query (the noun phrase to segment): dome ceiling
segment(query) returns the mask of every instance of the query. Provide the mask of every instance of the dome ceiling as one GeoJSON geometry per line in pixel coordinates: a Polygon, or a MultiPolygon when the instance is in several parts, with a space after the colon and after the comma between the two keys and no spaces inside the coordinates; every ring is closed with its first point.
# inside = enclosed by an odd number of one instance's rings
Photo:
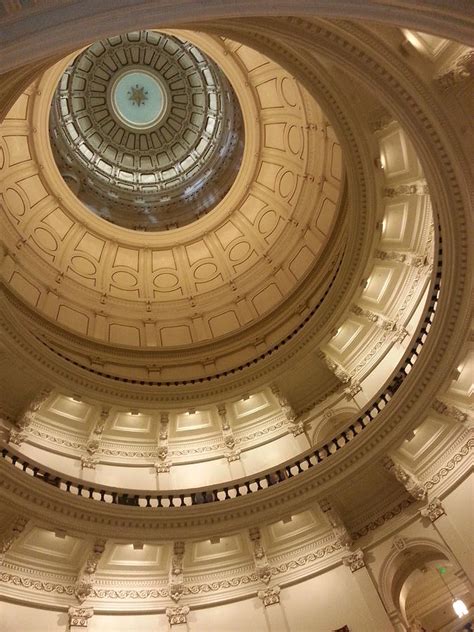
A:
{"type": "Polygon", "coordinates": [[[227,193],[234,180],[241,162],[243,150],[243,123],[239,104],[231,84],[214,62],[191,43],[174,36],[151,31],[124,34],[97,42],[82,52],[64,72],[53,99],[50,121],[50,136],[56,161],[63,178],[72,190],[89,209],[110,222],[135,230],[165,230],[187,224],[213,208],[227,193]]]}
{"type": "MultiPolygon", "coordinates": [[[[201,34],[188,34],[194,44],[183,42],[188,32],[176,36],[144,33],[111,38],[61,62],[46,73],[22,96],[26,108],[10,112],[4,128],[6,146],[14,142],[30,170],[26,180],[15,168],[15,156],[10,154],[4,174],[4,199],[8,212],[2,217],[6,238],[13,248],[19,231],[28,242],[10,272],[9,287],[50,321],[95,343],[169,352],[173,369],[166,379],[202,377],[253,359],[294,331],[332,283],[344,236],[340,229],[329,243],[338,214],[344,223],[344,168],[340,143],[320,106],[287,70],[255,50],[234,41],[201,34]],[[132,232],[96,216],[81,200],[82,182],[91,180],[89,190],[117,192],[116,183],[109,187],[94,159],[94,170],[78,156],[89,147],[109,151],[99,138],[103,124],[117,131],[119,117],[100,103],[81,115],[84,101],[76,89],[90,95],[92,85],[112,92],[125,75],[108,70],[101,83],[92,79],[107,60],[119,59],[122,48],[125,62],[142,59],[151,37],[154,69],[161,61],[156,49],[173,50],[162,56],[185,64],[184,77],[196,77],[196,86],[189,89],[190,104],[206,102],[206,121],[214,108],[216,125],[212,134],[198,132],[212,144],[209,160],[216,159],[222,139],[239,134],[237,99],[241,103],[246,139],[241,167],[228,194],[208,214],[189,224],[169,231],[132,232]],[[53,124],[56,148],[64,147],[63,163],[72,160],[68,187],[59,172],[49,142],[48,117],[64,117],[64,124],[53,124]],[[80,129],[85,118],[96,126],[97,134],[80,129]],[[72,129],[82,133],[72,156],[72,129]],[[223,345],[233,344],[224,351],[216,351],[216,341],[223,345]],[[220,71],[201,52],[219,61],[220,71]],[[191,356],[191,348],[202,358],[196,362],[191,356]],[[105,122],[97,122],[101,107],[105,122]],[[324,251],[324,266],[316,265],[324,251]],[[79,183],[78,197],[70,190],[79,183]],[[268,319],[280,309],[280,318],[268,319]],[[89,76],[89,89],[83,75],[89,76]]],[[[180,145],[177,161],[186,160],[187,145],[180,145]]],[[[138,167],[149,151],[136,149],[138,167]]],[[[151,136],[165,124],[166,116],[150,130],[151,136]]],[[[189,179],[182,173],[181,191],[189,179]]],[[[191,105],[186,111],[190,117],[197,106],[191,105]]],[[[156,168],[153,177],[162,178],[162,171],[156,168]]],[[[129,130],[136,140],[142,135],[129,130]]],[[[130,85],[136,89],[137,74],[130,85]]],[[[137,182],[141,194],[146,186],[137,182]]],[[[74,346],[67,342],[69,356],[74,346]]],[[[134,61],[130,72],[138,72],[134,61]]],[[[153,150],[153,161],[160,153],[153,150]]]]}
{"type": "MultiPolygon", "coordinates": [[[[0,362],[4,386],[0,399],[1,495],[8,507],[0,520],[3,566],[2,595],[13,602],[7,628],[22,626],[22,604],[38,605],[33,630],[45,611],[72,628],[79,612],[91,631],[137,624],[150,629],[180,622],[192,629],[271,627],[342,629],[401,629],[393,587],[401,582],[392,561],[405,565],[421,542],[451,548],[458,561],[455,588],[463,596],[464,541],[471,535],[461,510],[473,432],[467,409],[473,390],[466,342],[470,253],[466,246],[460,149],[433,73],[458,49],[456,43],[434,42],[437,54],[425,66],[398,29],[338,20],[289,19],[230,20],[200,25],[210,34],[135,32],[109,39],[72,53],[25,88],[0,128],[0,264],[5,297],[0,307],[0,362]],[[172,108],[172,92],[154,63],[131,52],[151,44],[153,49],[183,47],[172,59],[203,56],[194,67],[207,94],[229,94],[227,115],[218,102],[215,119],[229,121],[210,141],[209,160],[224,170],[204,182],[194,201],[205,205],[199,214],[184,205],[184,183],[170,177],[169,202],[162,204],[163,187],[145,204],[143,176],[153,172],[157,188],[165,184],[158,164],[142,170],[141,157],[158,160],[159,147],[128,151],[126,138],[150,137],[165,125],[172,108]],[[110,184],[98,165],[113,142],[99,140],[80,126],[85,111],[95,131],[110,122],[124,131],[110,184]],[[105,97],[72,84],[84,71],[96,77],[104,47],[118,66],[103,81],[105,97]],[[132,156],[133,192],[122,177],[126,155],[132,156]],[[83,109],[79,99],[105,99],[83,109]],[[71,140],[69,124],[82,135],[79,143],[71,140]],[[97,153],[88,163],[78,146],[97,153]],[[175,203],[176,228],[166,221],[175,203]],[[116,62],[121,48],[127,51],[123,68],[116,62]],[[215,157],[220,142],[229,163],[215,157]],[[214,66],[211,86],[204,69],[214,66]],[[106,102],[108,115],[94,119],[106,102]],[[80,59],[94,62],[87,71],[80,59]]],[[[130,19],[123,31],[148,24],[130,19]]],[[[183,161],[170,144],[168,158],[183,161]]]]}

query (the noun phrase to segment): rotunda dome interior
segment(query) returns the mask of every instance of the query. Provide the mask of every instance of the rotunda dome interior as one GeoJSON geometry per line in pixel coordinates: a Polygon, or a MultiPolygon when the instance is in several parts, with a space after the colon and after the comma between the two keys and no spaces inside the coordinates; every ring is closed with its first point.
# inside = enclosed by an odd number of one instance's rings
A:
{"type": "Polygon", "coordinates": [[[406,12],[403,1],[392,20],[378,12],[379,0],[355,4],[350,15],[338,0],[325,10],[298,1],[281,13],[267,1],[260,8],[200,6],[192,25],[181,1],[158,17],[146,2],[133,2],[136,13],[106,0],[93,12],[68,3],[3,10],[0,21],[11,29],[2,44],[0,115],[0,330],[1,554],[0,593],[6,632],[144,629],[239,632],[249,627],[270,632],[469,631],[474,611],[470,498],[474,353],[469,311],[473,252],[470,243],[473,131],[469,119],[474,53],[468,46],[474,27],[453,3],[441,13],[406,12]],[[29,31],[30,43],[22,50],[18,37],[29,31]],[[62,29],[74,17],[67,42],[62,29]]]}

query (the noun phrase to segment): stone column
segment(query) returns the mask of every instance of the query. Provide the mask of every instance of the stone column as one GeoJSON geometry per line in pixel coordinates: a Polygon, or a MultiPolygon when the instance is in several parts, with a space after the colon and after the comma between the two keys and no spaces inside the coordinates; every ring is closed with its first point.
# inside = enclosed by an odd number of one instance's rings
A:
{"type": "Polygon", "coordinates": [[[421,516],[429,520],[436,531],[453,555],[459,565],[463,570],[471,584],[474,585],[474,570],[473,557],[469,547],[469,543],[464,541],[460,533],[459,533],[447,514],[439,498],[434,498],[428,504],[426,508],[420,510],[421,516]]]}
{"type": "Polygon", "coordinates": [[[246,474],[242,461],[240,457],[240,450],[235,452],[229,451],[226,456],[229,464],[230,475],[232,480],[243,478],[246,474]]]}
{"type": "Polygon", "coordinates": [[[360,591],[362,598],[365,602],[372,618],[373,624],[366,628],[379,632],[393,632],[394,628],[380,596],[377,587],[368,570],[365,564],[364,555],[363,551],[359,549],[354,552],[342,558],[343,565],[349,569],[356,584],[360,591]]]}
{"type": "Polygon", "coordinates": [[[257,596],[262,602],[265,609],[265,617],[269,632],[291,632],[290,628],[280,601],[280,592],[281,590],[279,586],[274,586],[258,591],[257,596]]]}

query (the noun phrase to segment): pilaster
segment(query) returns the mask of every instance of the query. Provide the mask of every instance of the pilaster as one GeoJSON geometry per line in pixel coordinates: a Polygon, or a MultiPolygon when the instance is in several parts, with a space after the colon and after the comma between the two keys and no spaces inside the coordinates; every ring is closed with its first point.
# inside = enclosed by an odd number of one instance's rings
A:
{"type": "Polygon", "coordinates": [[[359,549],[352,553],[343,557],[342,561],[351,573],[352,577],[360,592],[363,600],[366,604],[372,618],[373,624],[366,628],[379,632],[394,632],[394,627],[387,612],[380,596],[376,585],[366,565],[363,551],[359,549]]]}
{"type": "Polygon", "coordinates": [[[427,507],[420,510],[421,516],[429,521],[442,540],[446,545],[466,575],[471,585],[474,585],[474,562],[472,553],[470,549],[470,543],[466,542],[456,528],[446,511],[440,499],[435,497],[428,503],[427,507]]]}

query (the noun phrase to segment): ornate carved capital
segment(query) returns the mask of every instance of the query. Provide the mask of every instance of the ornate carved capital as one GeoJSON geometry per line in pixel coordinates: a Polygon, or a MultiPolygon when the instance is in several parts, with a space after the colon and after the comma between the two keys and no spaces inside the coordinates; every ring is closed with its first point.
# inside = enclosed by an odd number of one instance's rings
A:
{"type": "Polygon", "coordinates": [[[359,381],[355,380],[352,379],[348,386],[344,391],[346,399],[349,400],[355,397],[358,393],[362,391],[362,387],[359,381]]]}
{"type": "Polygon", "coordinates": [[[426,507],[420,510],[421,516],[428,518],[432,522],[434,522],[443,515],[447,515],[441,501],[439,498],[435,498],[430,501],[426,507]]]}
{"type": "Polygon", "coordinates": [[[237,449],[233,449],[235,450],[231,450],[226,453],[226,457],[229,463],[235,461],[240,460],[241,450],[237,449]]]}
{"type": "Polygon", "coordinates": [[[363,550],[359,549],[353,553],[349,555],[344,556],[342,559],[343,564],[349,568],[350,568],[351,572],[354,572],[364,567],[365,567],[364,555],[363,550]]]}
{"type": "Polygon", "coordinates": [[[172,464],[171,461],[167,460],[160,463],[155,461],[154,465],[156,473],[169,473],[172,464]]]}
{"type": "Polygon", "coordinates": [[[23,430],[17,430],[13,428],[10,430],[9,439],[9,443],[13,445],[20,446],[25,441],[27,437],[27,433],[23,430]]]}
{"type": "Polygon", "coordinates": [[[180,624],[187,624],[187,616],[191,609],[187,606],[181,606],[179,607],[171,607],[166,609],[166,614],[168,618],[170,626],[180,624]]]}
{"type": "Polygon", "coordinates": [[[95,611],[91,608],[87,608],[71,606],[68,610],[69,620],[69,624],[70,628],[77,627],[88,627],[88,621],[93,615],[95,611]]]}
{"type": "Polygon", "coordinates": [[[81,457],[81,463],[83,470],[84,468],[91,469],[96,469],[96,467],[99,462],[99,461],[98,457],[87,455],[81,457]]]}
{"type": "Polygon", "coordinates": [[[270,587],[264,590],[258,591],[257,595],[262,601],[265,607],[276,604],[280,602],[280,592],[281,590],[279,586],[273,586],[275,587],[270,587]]]}
{"type": "Polygon", "coordinates": [[[295,423],[290,426],[289,427],[290,432],[296,437],[297,436],[304,433],[305,429],[305,425],[304,422],[299,422],[295,423]]]}

